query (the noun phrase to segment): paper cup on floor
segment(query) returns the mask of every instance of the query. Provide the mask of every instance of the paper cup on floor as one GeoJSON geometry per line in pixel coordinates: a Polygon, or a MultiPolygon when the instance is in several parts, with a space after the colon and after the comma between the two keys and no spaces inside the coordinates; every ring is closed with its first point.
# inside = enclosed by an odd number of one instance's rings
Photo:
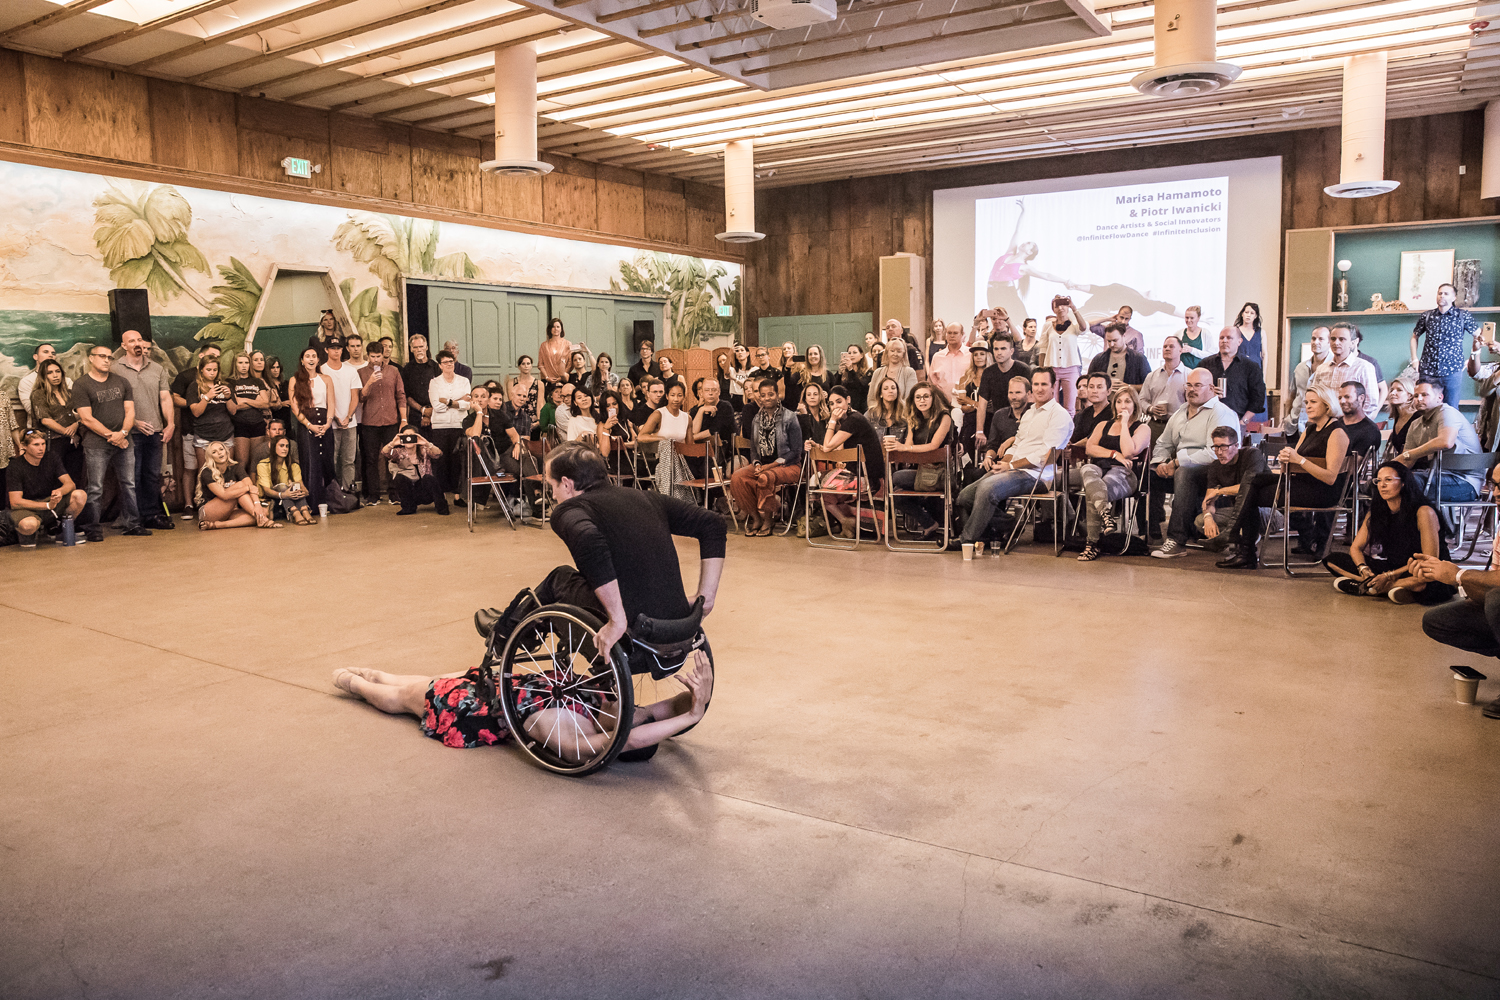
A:
{"type": "Polygon", "coordinates": [[[962,543],[962,557],[964,561],[972,561],[974,557],[975,549],[974,543],[962,543]]]}
{"type": "Polygon", "coordinates": [[[325,519],[328,515],[328,505],[326,504],[319,504],[319,516],[325,519]]]}
{"type": "Polygon", "coordinates": [[[1453,677],[1456,701],[1460,704],[1465,705],[1476,705],[1479,679],[1466,678],[1454,673],[1453,677]]]}

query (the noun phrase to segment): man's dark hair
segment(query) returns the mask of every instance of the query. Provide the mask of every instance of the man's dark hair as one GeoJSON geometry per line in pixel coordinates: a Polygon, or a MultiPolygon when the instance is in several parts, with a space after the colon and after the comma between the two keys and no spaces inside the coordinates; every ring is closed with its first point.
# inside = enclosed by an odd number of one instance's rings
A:
{"type": "Polygon", "coordinates": [[[706,379],[701,377],[694,380],[691,385],[691,390],[695,397],[699,394],[700,388],[706,379]]]}
{"type": "Polygon", "coordinates": [[[1045,374],[1048,378],[1051,385],[1055,388],[1057,379],[1055,370],[1052,367],[1046,366],[1034,368],[1032,373],[1033,377],[1038,374],[1045,374]]]}
{"type": "Polygon", "coordinates": [[[1177,342],[1180,349],[1182,345],[1181,338],[1175,335],[1169,335],[1163,338],[1163,344],[1167,340],[1172,340],[1177,342]]]}
{"type": "Polygon", "coordinates": [[[1104,333],[1107,334],[1111,332],[1119,333],[1123,336],[1130,329],[1126,323],[1116,321],[1108,324],[1104,328],[1104,333]]]}
{"type": "Polygon", "coordinates": [[[1085,376],[1085,381],[1100,379],[1108,384],[1110,382],[1110,378],[1105,372],[1093,372],[1085,376]]]}
{"type": "Polygon", "coordinates": [[[572,480],[575,490],[587,490],[608,481],[608,467],[603,457],[592,444],[582,441],[566,442],[554,448],[548,453],[547,466],[551,479],[559,481],[564,478],[572,480]]]}
{"type": "Polygon", "coordinates": [[[55,351],[55,345],[50,342],[43,341],[37,344],[34,348],[32,357],[35,361],[40,353],[41,347],[53,346],[55,351]]]}
{"type": "Polygon", "coordinates": [[[1433,387],[1437,390],[1439,395],[1445,395],[1443,383],[1436,378],[1424,375],[1418,378],[1415,383],[1415,386],[1427,385],[1433,387]]]}
{"type": "Polygon", "coordinates": [[[285,421],[280,417],[271,417],[265,423],[268,430],[272,424],[280,424],[285,430],[285,421]]]}
{"type": "Polygon", "coordinates": [[[1363,384],[1357,381],[1350,380],[1345,382],[1340,385],[1340,389],[1347,388],[1353,388],[1359,398],[1364,398],[1367,394],[1366,390],[1363,384]]]}
{"type": "Polygon", "coordinates": [[[436,360],[440,363],[443,359],[451,360],[456,362],[456,357],[451,351],[445,350],[440,350],[436,356],[436,360]]]}
{"type": "Polygon", "coordinates": [[[1362,335],[1357,325],[1351,322],[1345,321],[1341,321],[1330,325],[1330,331],[1342,328],[1350,331],[1350,334],[1357,342],[1362,340],[1362,335]]]}
{"type": "Polygon", "coordinates": [[[1211,439],[1219,440],[1221,439],[1238,441],[1238,434],[1234,428],[1226,425],[1220,425],[1212,430],[1211,435],[1211,439]]]}
{"type": "Polygon", "coordinates": [[[774,390],[778,381],[774,378],[770,377],[762,377],[757,384],[757,391],[769,385],[774,390]]]}
{"type": "Polygon", "coordinates": [[[1457,290],[1456,285],[1450,282],[1445,282],[1438,285],[1437,291],[1440,291],[1443,287],[1447,287],[1453,290],[1456,299],[1457,296],[1457,290]]]}

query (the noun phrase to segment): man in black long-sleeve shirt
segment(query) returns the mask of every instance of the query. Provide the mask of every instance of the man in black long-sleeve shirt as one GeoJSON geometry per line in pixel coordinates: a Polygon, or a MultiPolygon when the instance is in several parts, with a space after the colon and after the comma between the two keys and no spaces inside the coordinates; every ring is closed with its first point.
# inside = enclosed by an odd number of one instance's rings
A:
{"type": "Polygon", "coordinates": [[[1235,327],[1226,327],[1219,335],[1220,352],[1204,360],[1198,367],[1209,371],[1217,386],[1218,380],[1225,379],[1226,387],[1221,401],[1238,416],[1242,427],[1246,425],[1265,408],[1266,390],[1261,366],[1239,355],[1239,348],[1242,338],[1235,327]]]}
{"type": "MultiPolygon", "coordinates": [[[[697,596],[703,597],[705,617],[713,608],[725,554],[726,531],[722,517],[700,507],[656,493],[611,486],[603,457],[587,444],[572,441],[550,451],[544,473],[558,504],[553,510],[550,522],[555,533],[566,543],[578,568],[559,566],[534,591],[541,604],[566,603],[597,612],[608,620],[600,632],[600,652],[606,655],[639,615],[666,620],[686,618],[693,608],[683,585],[673,535],[698,538],[700,549],[700,572],[697,596]]],[[[516,625],[493,610],[476,615],[476,623],[485,633],[484,620],[499,623],[494,627],[505,630],[516,625]]],[[[506,614],[531,610],[514,602],[506,614]]]]}

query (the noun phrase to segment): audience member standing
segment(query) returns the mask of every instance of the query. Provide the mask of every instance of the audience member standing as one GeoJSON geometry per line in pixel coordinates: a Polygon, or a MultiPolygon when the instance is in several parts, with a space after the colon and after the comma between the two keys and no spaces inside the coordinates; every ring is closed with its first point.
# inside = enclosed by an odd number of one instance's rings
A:
{"type": "Polygon", "coordinates": [[[541,377],[551,387],[562,383],[565,379],[574,345],[567,341],[561,319],[555,317],[549,320],[546,339],[537,351],[541,377]]]}
{"type": "Polygon", "coordinates": [[[1460,402],[1468,339],[1478,330],[1479,324],[1471,313],[1456,306],[1456,287],[1450,283],[1443,283],[1437,291],[1437,307],[1418,316],[1410,341],[1410,356],[1420,375],[1436,379],[1441,382],[1445,399],[1455,406],[1460,402]],[[1424,341],[1419,355],[1419,339],[1424,341]]]}
{"type": "Polygon", "coordinates": [[[39,426],[46,438],[49,451],[58,455],[72,481],[82,487],[86,482],[81,436],[83,430],[72,401],[71,382],[66,378],[61,365],[54,357],[42,360],[39,368],[40,376],[30,395],[30,412],[33,423],[39,426]]]}
{"type": "Polygon", "coordinates": [[[1207,487],[1208,466],[1213,460],[1211,433],[1215,428],[1226,425],[1234,427],[1239,435],[1240,418],[1217,398],[1211,373],[1201,366],[1188,374],[1185,389],[1186,404],[1170,417],[1163,432],[1154,445],[1152,457],[1154,481],[1150,496],[1148,532],[1153,532],[1164,516],[1163,493],[1174,494],[1173,508],[1164,543],[1150,554],[1157,558],[1173,558],[1187,555],[1187,542],[1207,487]]]}
{"type": "Polygon", "coordinates": [[[1263,373],[1259,365],[1239,352],[1239,330],[1234,327],[1227,327],[1219,334],[1220,352],[1205,360],[1196,370],[1207,370],[1216,382],[1215,390],[1229,409],[1237,414],[1240,425],[1243,429],[1259,415],[1265,406],[1265,387],[1263,373]]]}
{"type": "Polygon", "coordinates": [[[1087,328],[1081,315],[1068,296],[1055,296],[1052,303],[1053,314],[1046,320],[1037,343],[1035,365],[1052,369],[1056,378],[1056,395],[1059,403],[1071,416],[1076,408],[1077,383],[1083,362],[1080,346],[1080,334],[1087,328]]]}
{"type": "Polygon", "coordinates": [[[896,382],[898,390],[898,399],[905,400],[917,383],[918,377],[916,373],[906,362],[908,354],[905,341],[898,338],[895,349],[891,351],[889,342],[883,356],[884,364],[873,372],[870,382],[872,394],[876,392],[882,378],[890,378],[896,382]]]}
{"type": "Polygon", "coordinates": [[[309,347],[303,351],[290,386],[292,412],[299,425],[298,449],[304,465],[303,472],[310,502],[316,510],[326,503],[324,484],[334,475],[334,458],[331,407],[334,397],[332,380],[320,371],[317,349],[309,347]]]}
{"type": "Polygon", "coordinates": [[[85,430],[83,445],[87,471],[90,520],[85,529],[88,541],[101,542],[104,536],[100,522],[103,485],[106,472],[112,469],[116,477],[124,535],[149,536],[152,532],[141,523],[135,487],[135,464],[131,437],[135,414],[130,383],[112,371],[113,353],[107,346],[95,345],[89,349],[87,370],[73,386],[73,405],[85,430]]]}
{"type": "Polygon", "coordinates": [[[1320,326],[1313,329],[1310,335],[1310,358],[1299,362],[1293,369],[1293,383],[1294,393],[1287,405],[1284,421],[1288,430],[1295,428],[1299,430],[1305,426],[1305,415],[1304,402],[1307,389],[1316,371],[1329,357],[1329,327],[1320,326]]]}
{"type": "MultiPolygon", "coordinates": [[[[927,368],[929,380],[946,396],[952,397],[963,375],[969,366],[970,349],[963,345],[963,328],[957,324],[948,324],[944,329],[945,346],[934,354],[927,368]]],[[[902,399],[909,398],[911,387],[902,387],[902,399]]]]}
{"type": "Polygon", "coordinates": [[[407,422],[414,427],[426,428],[431,426],[432,407],[427,391],[433,379],[441,375],[441,368],[428,354],[427,339],[421,335],[413,335],[408,342],[411,359],[402,369],[403,385],[406,391],[408,410],[407,422]]]}
{"type": "MultiPolygon", "coordinates": [[[[841,357],[836,383],[842,385],[849,391],[852,405],[862,412],[868,409],[868,400],[870,388],[870,380],[873,370],[862,347],[851,344],[841,357]]],[[[753,407],[753,398],[745,405],[753,407]]]]}
{"type": "MultiPolygon", "coordinates": [[[[33,352],[33,367],[31,372],[21,378],[17,388],[20,401],[29,418],[32,414],[32,398],[43,362],[56,359],[55,347],[50,343],[44,342],[37,345],[33,352]]],[[[72,383],[71,379],[67,379],[65,385],[66,390],[71,391],[72,383]]]]}
{"type": "Polygon", "coordinates": [[[15,422],[13,410],[6,394],[0,392],[0,510],[9,507],[9,495],[6,472],[12,459],[21,452],[21,434],[15,422]]]}
{"type": "Polygon", "coordinates": [[[1015,357],[1017,361],[1033,368],[1037,365],[1038,328],[1036,319],[1028,318],[1023,321],[1021,336],[1015,350],[1015,357]]]}
{"type": "Polygon", "coordinates": [[[1103,326],[1106,350],[1093,358],[1088,368],[1089,373],[1102,373],[1107,375],[1113,388],[1123,385],[1141,387],[1150,371],[1150,366],[1144,354],[1129,347],[1126,338],[1126,327],[1117,322],[1103,326]]]}
{"type": "MultiPolygon", "coordinates": [[[[407,405],[407,399],[401,371],[385,356],[383,343],[375,342],[369,346],[366,364],[358,370],[360,380],[362,413],[358,431],[363,470],[361,476],[363,505],[370,506],[377,504],[381,495],[382,464],[378,457],[385,445],[393,438],[404,421],[407,405]]],[[[394,491],[389,498],[394,504],[394,491]]]]}
{"type": "Polygon", "coordinates": [[[122,335],[124,354],[119,367],[111,370],[130,383],[135,410],[135,418],[131,434],[138,502],[142,520],[146,527],[156,529],[175,529],[175,524],[165,508],[161,491],[163,450],[171,442],[175,429],[175,411],[170,382],[164,368],[150,357],[150,344],[139,331],[129,330],[122,335]]]}
{"type": "MultiPolygon", "coordinates": [[[[654,357],[654,342],[648,338],[638,344],[639,359],[628,370],[628,376],[635,385],[639,386],[647,376],[659,378],[661,374],[661,369],[654,357]]],[[[764,355],[764,348],[758,348],[757,352],[764,355]]]]}
{"type": "Polygon", "coordinates": [[[1183,313],[1185,325],[1182,331],[1176,336],[1180,345],[1180,363],[1185,370],[1191,370],[1197,367],[1201,361],[1215,353],[1214,347],[1208,340],[1207,331],[1200,326],[1202,311],[1200,306],[1193,305],[1186,308],[1183,313]]]}
{"type": "Polygon", "coordinates": [[[1329,328],[1329,357],[1314,372],[1308,386],[1326,387],[1336,393],[1339,386],[1348,381],[1357,381],[1366,388],[1366,415],[1373,417],[1379,408],[1378,379],[1373,367],[1366,361],[1357,356],[1355,348],[1357,327],[1348,322],[1337,322],[1329,328]]]}
{"type": "Polygon", "coordinates": [[[468,380],[457,376],[454,370],[456,360],[445,351],[439,353],[437,360],[442,374],[428,385],[428,395],[432,405],[432,428],[429,441],[441,451],[433,470],[443,493],[453,493],[460,503],[457,463],[453,459],[454,448],[462,434],[463,418],[470,405],[469,398],[471,386],[468,380]]]}
{"type": "Polygon", "coordinates": [[[197,476],[191,475],[199,466],[195,424],[187,398],[188,388],[197,380],[199,368],[205,360],[221,358],[222,350],[215,344],[206,344],[198,350],[196,359],[193,364],[180,370],[171,383],[171,392],[177,412],[177,436],[181,443],[183,474],[181,483],[186,509],[185,520],[194,509],[193,499],[195,494],[194,482],[197,476]]]}
{"type": "Polygon", "coordinates": [[[1031,366],[1016,359],[1016,349],[1014,341],[1008,337],[996,337],[990,345],[993,362],[985,368],[980,380],[979,391],[980,398],[985,402],[986,420],[977,428],[982,432],[994,413],[1006,406],[1010,382],[1017,377],[1023,378],[1029,388],[1032,371],[1031,366]]]}
{"type": "Polygon", "coordinates": [[[1181,359],[1182,345],[1176,336],[1168,336],[1162,341],[1162,365],[1147,375],[1141,387],[1140,401],[1150,423],[1153,441],[1160,435],[1168,418],[1185,403],[1186,376],[1191,369],[1181,359]]]}
{"type": "Polygon", "coordinates": [[[337,338],[341,339],[341,329],[332,309],[323,309],[321,315],[318,327],[309,341],[307,346],[317,351],[320,365],[326,360],[326,344],[331,339],[337,338]]]}
{"type": "Polygon", "coordinates": [[[337,339],[330,339],[325,343],[326,361],[319,370],[328,377],[334,390],[331,406],[334,463],[338,482],[343,489],[350,490],[355,480],[356,456],[358,442],[358,419],[356,411],[360,401],[362,383],[358,371],[353,365],[342,360],[343,342],[337,339]]]}
{"type": "Polygon", "coordinates": [[[1260,308],[1256,302],[1246,302],[1242,307],[1232,327],[1239,335],[1238,354],[1263,369],[1263,348],[1262,323],[1260,308]]]}
{"type": "Polygon", "coordinates": [[[228,405],[233,390],[220,379],[220,361],[216,358],[206,358],[200,363],[195,380],[187,387],[188,412],[192,415],[194,431],[193,445],[197,459],[195,467],[201,468],[205,452],[210,444],[217,442],[233,449],[233,422],[228,405]]]}
{"type": "Polygon", "coordinates": [[[460,344],[453,340],[446,340],[442,346],[443,350],[452,354],[455,360],[454,370],[455,374],[473,383],[473,373],[471,368],[461,362],[460,344]]]}
{"type": "Polygon", "coordinates": [[[1090,332],[1104,339],[1109,328],[1118,326],[1122,332],[1124,348],[1144,356],[1145,349],[1143,333],[1132,326],[1133,308],[1127,305],[1122,305],[1115,314],[1089,327],[1090,332]]]}
{"type": "Polygon", "coordinates": [[[956,502],[957,513],[962,522],[961,542],[972,544],[984,536],[996,511],[1009,499],[1033,491],[1040,481],[1051,483],[1055,474],[1054,460],[1071,438],[1073,423],[1071,415],[1054,399],[1057,378],[1051,368],[1041,367],[1034,371],[1032,377],[1032,406],[1022,417],[1014,440],[994,442],[996,448],[985,453],[983,464],[987,474],[961,491],[956,502]]]}
{"type": "Polygon", "coordinates": [[[232,418],[235,460],[248,471],[253,470],[249,463],[250,455],[255,446],[263,442],[266,423],[270,413],[270,391],[263,381],[253,374],[250,356],[241,352],[234,357],[231,376],[227,381],[231,391],[228,407],[232,418]]]}

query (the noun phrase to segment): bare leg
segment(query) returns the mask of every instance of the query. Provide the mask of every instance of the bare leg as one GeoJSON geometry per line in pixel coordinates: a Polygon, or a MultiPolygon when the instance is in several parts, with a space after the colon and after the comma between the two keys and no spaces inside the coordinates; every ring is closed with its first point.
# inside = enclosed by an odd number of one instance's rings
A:
{"type": "Polygon", "coordinates": [[[426,711],[426,692],[433,678],[412,676],[404,684],[389,684],[373,681],[347,668],[342,668],[334,673],[334,685],[357,696],[381,711],[390,714],[409,714],[421,719],[426,711]]]}
{"type": "MultiPolygon", "coordinates": [[[[233,450],[235,461],[240,464],[242,468],[248,468],[251,446],[251,439],[235,435],[233,439],[233,450]]],[[[248,470],[252,475],[255,470],[248,470]]]]}

